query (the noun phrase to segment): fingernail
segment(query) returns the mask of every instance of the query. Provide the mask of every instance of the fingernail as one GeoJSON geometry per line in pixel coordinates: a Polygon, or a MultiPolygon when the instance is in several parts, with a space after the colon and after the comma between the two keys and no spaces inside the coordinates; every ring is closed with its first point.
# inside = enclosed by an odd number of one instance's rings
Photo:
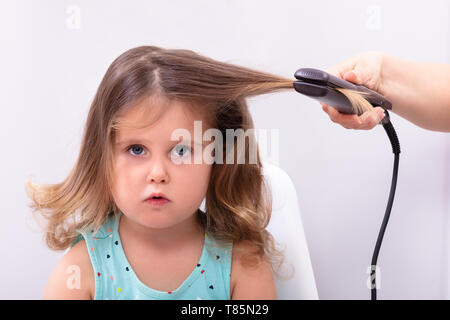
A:
{"type": "Polygon", "coordinates": [[[378,114],[379,121],[381,121],[385,116],[385,112],[383,111],[379,111],[378,114]]]}

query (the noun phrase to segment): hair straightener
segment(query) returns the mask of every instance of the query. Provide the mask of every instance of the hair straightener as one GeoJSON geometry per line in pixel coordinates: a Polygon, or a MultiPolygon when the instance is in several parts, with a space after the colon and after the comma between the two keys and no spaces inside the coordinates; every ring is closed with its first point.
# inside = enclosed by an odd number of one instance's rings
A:
{"type": "Polygon", "coordinates": [[[294,76],[298,80],[294,82],[294,87],[297,92],[317,100],[333,107],[342,113],[349,114],[355,114],[354,109],[349,99],[335,88],[350,89],[358,92],[373,106],[381,106],[385,111],[385,116],[381,122],[389,138],[395,158],[393,175],[387,207],[378,236],[372,258],[370,278],[371,280],[371,299],[376,300],[377,291],[376,280],[377,259],[392,207],[397,181],[399,160],[400,148],[399,140],[390,120],[389,114],[387,110],[392,110],[392,104],[383,96],[378,93],[363,86],[357,85],[320,70],[311,68],[303,68],[296,71],[294,76]]]}

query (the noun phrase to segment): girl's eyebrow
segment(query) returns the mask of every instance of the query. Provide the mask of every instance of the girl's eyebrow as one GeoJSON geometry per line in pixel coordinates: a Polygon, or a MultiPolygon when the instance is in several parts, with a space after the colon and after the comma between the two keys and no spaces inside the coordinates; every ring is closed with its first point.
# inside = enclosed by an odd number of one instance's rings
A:
{"type": "MultiPolygon", "coordinates": [[[[149,142],[148,143],[150,146],[152,141],[144,139],[143,140],[134,138],[129,138],[131,139],[126,139],[119,141],[116,142],[116,145],[123,146],[121,145],[134,144],[149,142]]],[[[169,140],[169,144],[171,145],[175,145],[181,142],[183,142],[189,144],[193,144],[193,141],[191,140],[184,140],[184,142],[181,136],[179,140],[169,140]]],[[[201,143],[195,143],[198,145],[203,145],[209,142],[201,141],[201,143]]]]}
{"type": "Polygon", "coordinates": [[[116,141],[115,145],[123,145],[136,143],[147,142],[150,144],[151,144],[151,141],[147,140],[144,139],[144,140],[133,138],[127,138],[129,139],[125,139],[118,141],[116,141]]]}

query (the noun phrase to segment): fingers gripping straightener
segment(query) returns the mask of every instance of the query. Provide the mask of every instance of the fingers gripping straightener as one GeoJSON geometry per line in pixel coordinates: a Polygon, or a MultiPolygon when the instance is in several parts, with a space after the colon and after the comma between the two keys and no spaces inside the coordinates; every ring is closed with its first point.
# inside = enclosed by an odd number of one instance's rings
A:
{"type": "Polygon", "coordinates": [[[297,92],[331,106],[338,110],[339,112],[347,114],[355,114],[354,109],[349,99],[342,93],[335,89],[338,88],[349,89],[363,93],[364,98],[375,107],[380,105],[385,111],[385,116],[381,122],[389,138],[395,158],[394,161],[394,169],[389,198],[386,210],[378,236],[372,258],[370,270],[371,294],[371,299],[376,301],[377,293],[377,284],[376,280],[378,255],[389,218],[394,198],[397,181],[399,160],[400,148],[399,140],[390,120],[389,114],[387,110],[392,110],[392,104],[383,96],[378,93],[363,86],[354,84],[330,74],[321,70],[310,68],[303,68],[296,71],[294,75],[297,81],[294,81],[294,87],[297,92]]]}

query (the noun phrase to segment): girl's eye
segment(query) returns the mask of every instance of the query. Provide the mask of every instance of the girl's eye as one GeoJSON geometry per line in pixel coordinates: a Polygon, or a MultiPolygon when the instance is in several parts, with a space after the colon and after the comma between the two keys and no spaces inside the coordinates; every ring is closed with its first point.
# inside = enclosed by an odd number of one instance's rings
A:
{"type": "Polygon", "coordinates": [[[176,145],[173,150],[176,152],[176,155],[182,157],[191,152],[190,147],[183,145],[176,145]]]}
{"type": "Polygon", "coordinates": [[[137,155],[140,155],[139,149],[140,150],[142,149],[143,150],[142,146],[138,145],[132,145],[126,150],[128,151],[132,150],[136,151],[137,150],[139,154],[135,154],[137,155]]]}
{"type": "MultiPolygon", "coordinates": [[[[190,147],[183,145],[179,145],[175,146],[173,150],[174,150],[176,156],[182,157],[191,152],[191,151],[190,147]]],[[[132,146],[128,147],[127,152],[137,156],[141,156],[144,149],[141,145],[130,145],[132,146]]]]}

